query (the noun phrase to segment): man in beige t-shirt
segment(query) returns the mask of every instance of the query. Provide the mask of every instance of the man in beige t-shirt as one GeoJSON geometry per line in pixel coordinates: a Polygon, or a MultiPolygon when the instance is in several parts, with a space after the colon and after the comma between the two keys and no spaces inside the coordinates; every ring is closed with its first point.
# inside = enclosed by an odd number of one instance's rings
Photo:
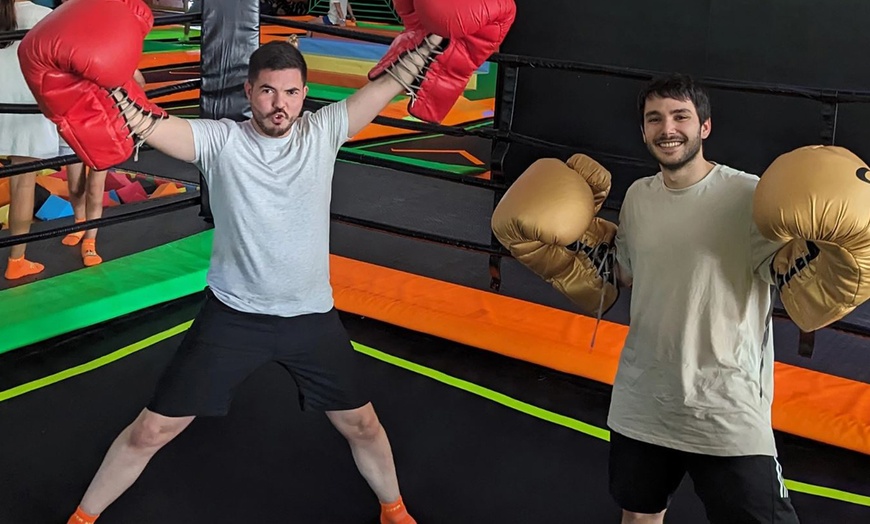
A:
{"type": "Polygon", "coordinates": [[[701,143],[711,132],[709,97],[687,76],[674,75],[652,82],[638,97],[644,142],[662,170],[655,175],[635,181],[628,190],[620,214],[616,245],[619,281],[632,288],[630,327],[615,379],[608,423],[611,430],[610,491],[623,510],[623,523],[662,523],[670,498],[686,474],[691,477],[712,523],[798,523],[782,478],[771,423],[774,365],[769,261],[781,245],[767,240],[758,233],[752,218],[752,197],[759,177],[705,160],[701,143]]]}

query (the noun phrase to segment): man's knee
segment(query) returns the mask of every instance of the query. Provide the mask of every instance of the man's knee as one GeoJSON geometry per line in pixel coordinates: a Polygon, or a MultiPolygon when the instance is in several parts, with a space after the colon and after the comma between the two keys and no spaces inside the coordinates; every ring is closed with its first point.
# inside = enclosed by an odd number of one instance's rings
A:
{"type": "Polygon", "coordinates": [[[128,442],[130,447],[145,452],[155,452],[164,446],[181,433],[192,421],[193,417],[170,418],[145,410],[130,427],[128,442]]]}
{"type": "Polygon", "coordinates": [[[664,516],[665,512],[653,514],[637,513],[627,511],[623,511],[622,524],[659,524],[663,523],[664,516]]]}
{"type": "Polygon", "coordinates": [[[370,402],[363,407],[352,410],[327,413],[330,419],[336,427],[344,436],[350,440],[362,441],[374,439],[382,430],[380,422],[370,402]]]}

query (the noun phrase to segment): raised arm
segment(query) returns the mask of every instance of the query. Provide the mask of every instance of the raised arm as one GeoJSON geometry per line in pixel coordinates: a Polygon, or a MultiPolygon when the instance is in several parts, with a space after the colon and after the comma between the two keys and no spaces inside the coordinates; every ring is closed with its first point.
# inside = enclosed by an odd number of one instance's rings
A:
{"type": "Polygon", "coordinates": [[[154,130],[145,141],[146,144],[173,158],[186,162],[193,162],[195,159],[195,149],[193,133],[190,124],[187,120],[170,115],[167,119],[161,120],[154,130]]]}
{"type": "Polygon", "coordinates": [[[415,77],[424,67],[432,55],[432,51],[436,49],[442,38],[437,36],[432,36],[421,45],[419,52],[410,53],[399,63],[391,68],[388,74],[381,76],[370,82],[348,98],[347,107],[349,122],[348,135],[352,137],[373,121],[384,108],[398,95],[405,91],[404,85],[410,85],[414,83],[415,77]]]}

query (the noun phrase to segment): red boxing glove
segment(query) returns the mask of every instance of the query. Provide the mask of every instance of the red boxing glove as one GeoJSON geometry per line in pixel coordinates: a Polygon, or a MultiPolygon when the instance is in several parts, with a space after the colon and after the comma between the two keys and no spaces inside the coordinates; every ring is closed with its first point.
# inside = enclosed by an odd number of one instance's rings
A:
{"type": "Polygon", "coordinates": [[[25,35],[17,51],[24,77],[42,112],[58,126],[59,133],[86,165],[101,170],[126,161],[149,133],[158,119],[168,116],[163,110],[148,101],[143,91],[132,79],[142,53],[143,41],[153,24],[151,9],[140,0],[72,0],[63,4],[43,19],[25,35]],[[94,31],[93,26],[112,27],[111,33],[94,31]]]}
{"type": "Polygon", "coordinates": [[[515,20],[516,8],[513,0],[394,0],[394,4],[405,25],[405,30],[395,39],[385,55],[369,73],[369,79],[374,80],[386,72],[402,83],[411,98],[409,114],[424,121],[440,123],[451,109],[467,85],[471,76],[498,48],[515,20]]]}

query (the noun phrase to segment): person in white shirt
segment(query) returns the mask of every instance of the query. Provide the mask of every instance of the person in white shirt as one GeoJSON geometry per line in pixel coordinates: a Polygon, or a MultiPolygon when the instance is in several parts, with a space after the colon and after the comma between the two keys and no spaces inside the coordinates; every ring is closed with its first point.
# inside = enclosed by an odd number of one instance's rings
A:
{"type": "Polygon", "coordinates": [[[329,10],[327,14],[309,21],[310,23],[334,26],[346,26],[348,20],[355,22],[355,18],[349,0],[331,0],[329,10]]]}
{"type": "MultiPolygon", "coordinates": [[[[56,126],[42,114],[12,114],[0,113],[0,155],[8,156],[14,165],[58,156],[59,136],[56,126]]],[[[37,104],[23,77],[17,54],[19,41],[11,42],[0,42],[0,104],[37,104]]],[[[31,172],[11,177],[10,188],[9,229],[12,236],[29,233],[34,213],[36,172],[31,172]]],[[[26,30],[31,28],[53,10],[26,0],[0,0],[0,31],[26,30]]],[[[44,270],[45,265],[25,259],[26,244],[19,244],[11,247],[4,277],[13,280],[37,274],[44,270]]]]}

